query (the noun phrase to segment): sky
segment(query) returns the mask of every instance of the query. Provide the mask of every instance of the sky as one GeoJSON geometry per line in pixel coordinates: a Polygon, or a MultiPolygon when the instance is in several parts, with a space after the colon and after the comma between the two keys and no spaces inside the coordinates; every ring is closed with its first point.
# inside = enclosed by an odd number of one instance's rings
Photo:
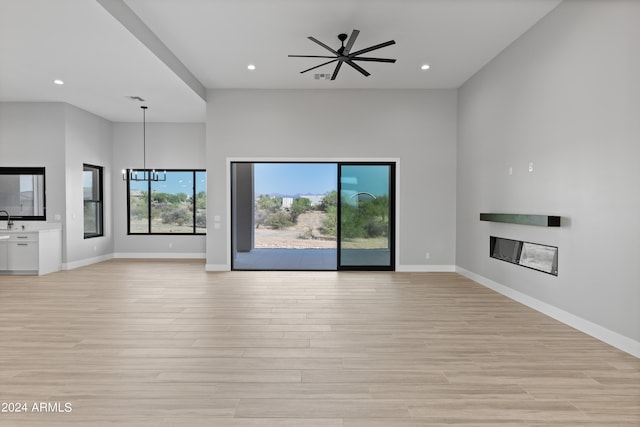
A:
{"type": "MultiPolygon", "coordinates": [[[[254,163],[254,191],[256,195],[323,195],[331,191],[337,191],[337,163],[254,163]]],[[[380,196],[388,193],[388,182],[389,172],[387,166],[367,165],[344,165],[342,170],[343,178],[343,191],[348,193],[357,191],[368,192],[376,196],[380,196]]],[[[163,182],[152,182],[152,191],[171,193],[181,193],[192,194],[192,172],[181,172],[173,171],[168,173],[168,179],[163,182]]],[[[206,190],[206,173],[198,171],[198,191],[206,190]]],[[[131,182],[131,189],[140,190],[146,190],[148,182],[131,182]]],[[[90,186],[89,174],[85,174],[85,187],[90,186]]]]}
{"type": "Polygon", "coordinates": [[[254,192],[258,195],[269,195],[273,194],[294,195],[298,194],[315,195],[322,195],[326,193],[337,189],[337,165],[334,163],[254,163],[254,192]]]}
{"type": "Polygon", "coordinates": [[[377,197],[389,194],[389,181],[390,173],[389,166],[385,165],[343,165],[341,170],[342,182],[342,189],[343,194],[351,192],[367,192],[377,197]]]}

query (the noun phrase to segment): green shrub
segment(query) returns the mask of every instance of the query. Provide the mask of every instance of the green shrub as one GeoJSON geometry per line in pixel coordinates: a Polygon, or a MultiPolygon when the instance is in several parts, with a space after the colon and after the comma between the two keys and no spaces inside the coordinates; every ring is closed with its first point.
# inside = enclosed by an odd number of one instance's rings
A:
{"type": "Polygon", "coordinates": [[[147,201],[146,194],[142,194],[144,195],[130,197],[130,214],[131,218],[148,218],[148,205],[147,201]]]}
{"type": "Polygon", "coordinates": [[[310,210],[311,208],[311,201],[306,198],[298,198],[293,200],[291,208],[291,219],[295,222],[297,221],[297,217],[301,214],[310,210]]]}
{"type": "Polygon", "coordinates": [[[201,209],[206,209],[206,192],[204,191],[200,191],[196,196],[196,209],[200,210],[201,209]]]}
{"type": "Polygon", "coordinates": [[[266,211],[272,213],[274,213],[279,210],[282,206],[282,197],[274,197],[266,195],[261,195],[256,202],[258,209],[266,211]]]}
{"type": "Polygon", "coordinates": [[[201,228],[206,228],[206,210],[198,210],[196,214],[196,227],[201,228]]]}
{"type": "Polygon", "coordinates": [[[325,194],[322,200],[319,205],[319,209],[323,211],[328,212],[329,207],[336,207],[337,205],[337,191],[334,190],[325,194]]]}
{"type": "Polygon", "coordinates": [[[329,206],[326,211],[326,215],[322,222],[322,226],[321,231],[324,235],[336,237],[337,233],[337,206],[329,206]]]}
{"type": "Polygon", "coordinates": [[[388,197],[382,196],[378,198],[370,200],[360,200],[356,206],[346,203],[342,203],[341,218],[341,231],[342,237],[349,238],[370,238],[386,236],[388,232],[388,197]]]}
{"type": "Polygon", "coordinates": [[[187,224],[192,224],[193,219],[192,214],[189,210],[182,208],[172,208],[168,209],[163,209],[160,214],[163,224],[174,224],[180,226],[187,224]]]}
{"type": "Polygon", "coordinates": [[[280,229],[288,227],[293,225],[290,214],[286,212],[282,211],[278,211],[271,214],[267,217],[264,224],[275,229],[280,229]]]}

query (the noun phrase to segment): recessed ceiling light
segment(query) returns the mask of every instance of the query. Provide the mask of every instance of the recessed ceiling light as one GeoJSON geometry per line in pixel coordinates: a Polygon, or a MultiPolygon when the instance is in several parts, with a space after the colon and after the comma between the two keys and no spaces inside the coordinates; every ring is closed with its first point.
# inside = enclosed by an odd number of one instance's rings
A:
{"type": "Polygon", "coordinates": [[[426,70],[430,69],[430,65],[426,64],[424,64],[421,66],[421,70],[426,70]]]}
{"type": "Polygon", "coordinates": [[[64,85],[64,81],[60,80],[61,79],[57,79],[53,81],[54,84],[59,85],[64,85]]]}
{"type": "Polygon", "coordinates": [[[248,70],[254,70],[256,69],[255,65],[251,64],[250,64],[247,66],[248,70]]]}

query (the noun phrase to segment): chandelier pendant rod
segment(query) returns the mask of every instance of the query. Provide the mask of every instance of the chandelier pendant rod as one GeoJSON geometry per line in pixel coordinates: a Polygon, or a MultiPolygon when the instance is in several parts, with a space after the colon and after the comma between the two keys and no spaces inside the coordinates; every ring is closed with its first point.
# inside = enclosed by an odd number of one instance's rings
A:
{"type": "Polygon", "coordinates": [[[143,111],[143,175],[147,176],[146,161],[146,112],[147,106],[140,106],[143,111]]]}
{"type": "Polygon", "coordinates": [[[153,169],[152,171],[148,171],[146,167],[146,114],[147,106],[142,106],[140,107],[143,111],[143,168],[141,177],[138,176],[138,172],[134,169],[128,170],[129,171],[128,175],[124,169],[122,171],[123,181],[166,181],[166,170],[161,174],[157,172],[153,169]]]}

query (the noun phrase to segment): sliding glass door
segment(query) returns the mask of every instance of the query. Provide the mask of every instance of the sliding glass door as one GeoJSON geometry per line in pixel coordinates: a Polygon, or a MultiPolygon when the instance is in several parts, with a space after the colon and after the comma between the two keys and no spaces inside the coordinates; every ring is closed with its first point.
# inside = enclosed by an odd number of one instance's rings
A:
{"type": "Polygon", "coordinates": [[[394,213],[395,163],[364,162],[231,162],[232,270],[394,270],[394,213]]]}
{"type": "Polygon", "coordinates": [[[338,227],[338,269],[343,270],[394,270],[395,259],[394,240],[394,190],[395,164],[391,163],[339,163],[339,191],[340,197],[338,227]]]}

